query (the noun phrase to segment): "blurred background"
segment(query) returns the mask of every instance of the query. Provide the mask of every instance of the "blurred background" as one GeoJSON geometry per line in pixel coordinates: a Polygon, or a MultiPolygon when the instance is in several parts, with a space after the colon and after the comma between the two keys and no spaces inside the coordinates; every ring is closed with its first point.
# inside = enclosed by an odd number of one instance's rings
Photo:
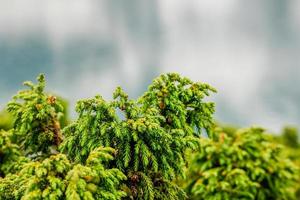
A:
{"type": "Polygon", "coordinates": [[[76,100],[100,94],[109,100],[115,87],[121,85],[134,99],[146,90],[152,79],[164,72],[177,72],[196,81],[206,82],[218,89],[218,93],[212,96],[211,100],[215,101],[217,106],[216,119],[222,122],[244,126],[255,124],[264,126],[273,131],[277,131],[286,124],[300,126],[300,65],[300,0],[253,0],[249,1],[229,0],[225,1],[211,0],[192,0],[188,1],[176,0],[124,0],[120,1],[104,0],[50,0],[46,1],[34,0],[21,1],[15,0],[0,0],[0,109],[4,108],[6,102],[20,89],[23,80],[34,80],[41,71],[46,74],[49,90],[69,100],[71,113],[75,117],[74,108],[76,100]]]}

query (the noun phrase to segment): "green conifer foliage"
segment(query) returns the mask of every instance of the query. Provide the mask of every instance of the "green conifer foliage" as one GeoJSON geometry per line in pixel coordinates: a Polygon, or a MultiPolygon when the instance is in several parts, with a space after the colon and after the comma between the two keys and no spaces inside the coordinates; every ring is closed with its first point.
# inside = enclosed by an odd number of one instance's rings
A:
{"type": "Polygon", "coordinates": [[[47,153],[51,150],[48,148],[52,146],[56,146],[61,143],[62,137],[60,131],[60,126],[57,114],[63,111],[63,107],[56,101],[56,97],[44,93],[45,83],[45,78],[42,74],[37,77],[38,82],[36,85],[31,82],[24,82],[25,86],[29,87],[29,89],[20,91],[17,95],[14,96],[12,101],[8,103],[8,107],[7,110],[14,115],[15,119],[14,124],[14,131],[17,136],[18,134],[18,141],[22,142],[22,146],[27,154],[38,153],[36,152],[47,153]]]}
{"type": "Polygon", "coordinates": [[[297,178],[297,169],[295,164],[281,155],[281,146],[271,142],[270,136],[266,135],[263,129],[259,128],[251,128],[239,130],[232,137],[228,137],[225,133],[220,133],[212,139],[202,139],[202,143],[201,150],[195,154],[191,165],[188,174],[186,189],[192,199],[260,199],[294,199],[293,192],[293,187],[297,178]]]}
{"type": "Polygon", "coordinates": [[[210,95],[211,92],[216,92],[216,89],[207,84],[197,82],[193,82],[189,79],[184,77],[184,78],[175,73],[170,73],[168,74],[164,74],[154,80],[152,84],[150,85],[148,90],[139,100],[145,109],[153,107],[157,108],[165,119],[164,127],[168,129],[179,129],[183,131],[185,135],[193,135],[200,136],[202,132],[203,128],[209,133],[211,129],[211,125],[213,124],[213,114],[215,111],[214,103],[202,101],[205,97],[210,95]]]}
{"type": "Polygon", "coordinates": [[[68,174],[66,178],[69,183],[67,189],[66,193],[70,200],[77,199],[99,199],[110,200],[119,199],[122,197],[126,196],[126,193],[118,189],[119,187],[120,181],[125,180],[126,176],[119,170],[115,168],[109,169],[105,169],[108,162],[114,159],[113,155],[116,153],[115,150],[109,147],[99,147],[92,151],[87,160],[85,166],[79,164],[75,165],[73,169],[68,174]]]}
{"type": "Polygon", "coordinates": [[[11,135],[13,135],[9,132],[3,131],[0,130],[0,177],[4,177],[6,175],[10,173],[13,173],[20,169],[20,168],[23,164],[27,162],[27,160],[29,160],[24,157],[19,149],[19,146],[11,142],[11,135]]]}
{"type": "Polygon", "coordinates": [[[41,199],[56,200],[60,199],[73,200],[79,200],[83,199],[92,200],[100,199],[107,200],[117,200],[126,195],[123,191],[119,190],[120,181],[126,178],[124,174],[117,169],[107,169],[105,166],[107,162],[113,159],[114,150],[108,147],[104,148],[100,147],[91,152],[85,165],[78,164],[74,165],[67,159],[66,155],[62,154],[53,155],[42,161],[28,162],[30,163],[25,164],[21,171],[16,174],[10,174],[4,179],[0,181],[0,199],[19,199],[26,200],[41,199]]]}
{"type": "Polygon", "coordinates": [[[113,95],[114,101],[106,101],[100,96],[86,100],[82,100],[77,103],[76,110],[79,115],[78,119],[73,123],[64,129],[64,135],[66,138],[61,147],[62,151],[66,152],[73,160],[80,162],[85,162],[86,158],[90,151],[100,145],[113,147],[117,150],[116,161],[116,166],[126,174],[128,178],[125,189],[131,198],[138,199],[184,199],[184,193],[171,181],[183,174],[183,170],[186,164],[185,151],[188,149],[196,149],[199,144],[197,136],[200,134],[203,127],[209,131],[212,123],[212,115],[214,111],[214,107],[213,103],[204,102],[203,98],[208,95],[209,91],[215,91],[206,84],[194,83],[186,78],[182,78],[176,74],[166,74],[156,79],[145,94],[137,100],[130,100],[127,95],[121,88],[117,88],[113,95]],[[119,116],[123,114],[124,120],[119,116]]]}
{"type": "Polygon", "coordinates": [[[45,82],[44,75],[38,76],[38,84],[35,85],[30,82],[25,83],[30,89],[19,92],[8,105],[8,110],[15,116],[14,127],[12,134],[1,131],[0,140],[0,154],[1,161],[0,168],[5,177],[0,179],[0,200],[34,200],[39,199],[60,200],[64,199],[71,200],[77,199],[96,200],[100,199],[107,200],[117,200],[126,195],[126,193],[120,190],[120,182],[127,178],[118,168],[108,168],[115,155],[115,150],[109,147],[102,147],[98,146],[91,151],[87,157],[86,161],[80,164],[70,161],[65,154],[58,153],[56,150],[62,139],[58,116],[62,109],[61,105],[57,102],[55,97],[44,93],[45,82]],[[18,146],[11,142],[9,138],[14,138],[26,152],[27,159],[22,156],[23,151],[18,151],[18,146]],[[21,157],[27,162],[21,165],[21,157]],[[19,167],[17,170],[12,167],[19,167]]]}

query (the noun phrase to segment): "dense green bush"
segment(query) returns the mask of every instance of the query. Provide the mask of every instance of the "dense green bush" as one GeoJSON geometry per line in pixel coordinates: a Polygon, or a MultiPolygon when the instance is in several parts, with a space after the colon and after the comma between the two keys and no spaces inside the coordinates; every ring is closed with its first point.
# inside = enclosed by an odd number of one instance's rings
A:
{"type": "Polygon", "coordinates": [[[274,140],[261,129],[257,128],[238,130],[234,127],[223,127],[223,132],[216,131],[213,119],[214,104],[204,99],[216,90],[206,84],[192,81],[171,72],[156,78],[145,93],[135,100],[130,98],[119,86],[113,94],[113,100],[109,101],[105,100],[99,95],[89,99],[79,100],[76,106],[78,117],[73,123],[68,120],[66,109],[68,102],[45,91],[45,79],[43,75],[38,76],[38,83],[24,82],[28,88],[19,92],[7,105],[8,112],[0,116],[0,138],[0,200],[37,200],[41,199],[58,200],[86,199],[91,200],[101,199],[106,200],[129,199],[149,200],[216,199],[293,199],[293,193],[296,189],[297,169],[291,161],[300,160],[296,153],[294,158],[288,150],[282,155],[279,143],[290,146],[296,152],[299,146],[294,144],[295,133],[290,128],[282,138],[274,140]],[[202,138],[204,132],[210,138],[202,138]]]}
{"type": "Polygon", "coordinates": [[[264,133],[264,129],[258,128],[240,129],[230,137],[223,132],[217,131],[215,135],[212,139],[202,138],[200,151],[193,155],[192,162],[188,174],[186,189],[192,199],[284,199],[294,199],[296,181],[298,177],[296,165],[286,158],[281,155],[282,146],[272,142],[271,136],[264,133]]]}

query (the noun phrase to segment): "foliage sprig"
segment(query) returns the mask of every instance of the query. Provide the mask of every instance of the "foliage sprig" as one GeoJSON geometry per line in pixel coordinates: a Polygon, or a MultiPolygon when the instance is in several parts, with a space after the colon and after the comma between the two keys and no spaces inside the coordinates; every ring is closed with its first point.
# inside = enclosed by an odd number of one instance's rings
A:
{"type": "Polygon", "coordinates": [[[55,199],[78,200],[82,199],[95,200],[97,199],[110,200],[120,199],[127,194],[120,190],[120,182],[127,178],[119,169],[107,169],[106,164],[113,159],[114,150],[108,147],[104,148],[100,147],[92,151],[89,157],[88,157],[86,165],[78,164],[73,164],[67,159],[66,155],[62,154],[53,155],[42,161],[28,162],[30,163],[25,164],[21,171],[16,174],[9,175],[4,179],[0,181],[0,199],[20,199],[24,200],[41,199],[55,199]]]}
{"type": "Polygon", "coordinates": [[[34,84],[28,81],[23,84],[30,89],[20,91],[17,95],[14,96],[12,101],[8,103],[7,110],[12,113],[15,118],[13,125],[15,134],[18,135],[18,140],[21,144],[22,148],[26,151],[26,154],[31,154],[39,152],[44,153],[49,153],[51,150],[50,146],[58,146],[62,140],[62,136],[60,130],[60,126],[58,118],[58,114],[62,112],[63,108],[60,103],[56,101],[56,97],[51,95],[47,95],[44,91],[45,85],[45,78],[43,74],[42,74],[37,77],[38,83],[34,84]]]}

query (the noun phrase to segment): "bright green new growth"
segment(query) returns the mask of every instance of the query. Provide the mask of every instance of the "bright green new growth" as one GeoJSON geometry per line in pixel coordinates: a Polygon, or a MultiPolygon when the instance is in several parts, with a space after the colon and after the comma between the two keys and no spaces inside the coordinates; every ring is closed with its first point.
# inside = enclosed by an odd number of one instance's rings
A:
{"type": "Polygon", "coordinates": [[[29,87],[29,89],[20,91],[17,95],[14,96],[12,101],[8,103],[7,110],[14,115],[15,119],[14,124],[14,131],[18,138],[18,142],[21,142],[21,147],[25,150],[26,154],[32,154],[40,152],[43,153],[49,153],[51,149],[50,147],[59,145],[62,139],[60,131],[60,125],[58,119],[58,115],[63,109],[61,105],[56,101],[56,97],[49,95],[44,94],[45,80],[44,75],[39,75],[37,79],[39,83],[35,85],[31,82],[25,82],[24,85],[29,87]]]}
{"type": "Polygon", "coordinates": [[[73,165],[66,157],[66,155],[62,154],[53,155],[42,161],[30,162],[24,165],[23,169],[16,174],[8,176],[0,182],[0,199],[20,199],[24,200],[41,199],[47,199],[52,200],[56,199],[77,200],[83,199],[92,200],[100,199],[107,200],[116,200],[126,195],[127,194],[118,189],[120,182],[126,178],[118,169],[106,169],[105,166],[107,162],[112,160],[113,158],[112,154],[115,153],[113,149],[108,147],[104,148],[98,148],[91,152],[90,156],[88,157],[86,165],[77,164],[73,165]]]}
{"type": "Polygon", "coordinates": [[[75,165],[73,169],[68,174],[66,178],[68,180],[69,184],[66,192],[70,199],[85,199],[85,196],[89,198],[86,199],[112,199],[119,199],[122,197],[126,196],[126,193],[118,189],[119,187],[120,181],[125,180],[126,176],[119,170],[115,168],[110,169],[106,169],[104,164],[109,164],[107,163],[115,158],[111,155],[116,153],[114,149],[107,147],[98,147],[90,153],[85,166],[79,164],[75,165]]]}
{"type": "Polygon", "coordinates": [[[266,135],[263,129],[259,128],[251,128],[237,131],[231,138],[223,133],[216,134],[219,135],[211,140],[207,139],[202,139],[201,151],[195,154],[192,163],[188,172],[188,184],[186,189],[193,199],[262,199],[294,199],[292,188],[297,180],[296,167],[290,160],[281,156],[281,146],[271,142],[270,136],[266,135]]]}
{"type": "Polygon", "coordinates": [[[121,90],[121,88],[117,88],[113,95],[114,101],[106,101],[100,96],[90,99],[82,100],[77,103],[76,110],[79,114],[78,119],[72,124],[65,128],[63,132],[66,137],[61,149],[69,155],[74,160],[83,163],[90,151],[100,145],[113,147],[117,150],[116,161],[116,166],[126,174],[128,178],[126,190],[130,198],[141,199],[162,199],[166,198],[175,199],[184,199],[184,193],[174,184],[170,182],[179,176],[183,176],[183,170],[186,165],[185,151],[188,149],[195,149],[200,145],[197,137],[204,127],[208,132],[212,123],[212,115],[214,111],[214,107],[213,103],[206,103],[202,99],[209,94],[209,91],[215,91],[206,84],[194,83],[186,78],[182,78],[176,74],[163,75],[156,79],[145,94],[136,101],[128,99],[128,95],[121,90]],[[124,120],[119,116],[124,114],[124,120]]]}

